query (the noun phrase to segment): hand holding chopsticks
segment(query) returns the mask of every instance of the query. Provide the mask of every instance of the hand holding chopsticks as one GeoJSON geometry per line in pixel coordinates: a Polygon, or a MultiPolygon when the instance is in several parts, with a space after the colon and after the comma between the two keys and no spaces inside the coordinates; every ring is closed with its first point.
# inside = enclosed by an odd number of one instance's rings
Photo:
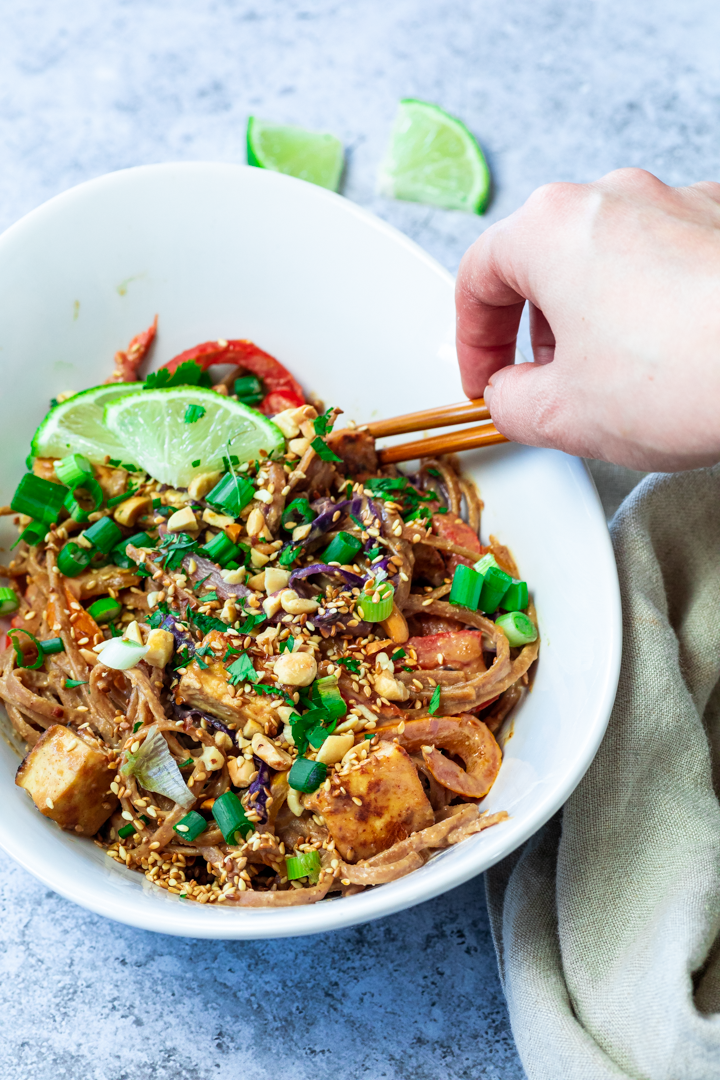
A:
{"type": "MultiPolygon", "coordinates": [[[[421,439],[380,450],[378,456],[382,465],[487,446],[508,441],[490,422],[481,425],[439,435],[434,437],[421,439]]],[[[472,401],[434,408],[364,425],[365,429],[375,438],[467,423],[477,420],[490,420],[490,412],[481,397],[472,401]]]]}

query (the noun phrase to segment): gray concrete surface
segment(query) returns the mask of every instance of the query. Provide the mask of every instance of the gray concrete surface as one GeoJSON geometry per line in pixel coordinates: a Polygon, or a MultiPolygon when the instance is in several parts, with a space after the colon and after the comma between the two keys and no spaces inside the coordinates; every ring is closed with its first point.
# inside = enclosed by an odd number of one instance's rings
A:
{"type": "MultiPolygon", "coordinates": [[[[0,0],[0,229],[72,184],[132,164],[181,159],[244,160],[244,128],[249,113],[337,132],[349,150],[344,193],[398,226],[454,271],[465,248],[487,224],[513,211],[538,184],[557,179],[584,181],[623,165],[643,165],[673,185],[720,175],[720,68],[717,63],[720,8],[708,0],[654,0],[479,0],[355,0],[263,0],[106,0],[101,4],[86,0],[0,0]],[[486,148],[495,179],[495,198],[485,219],[379,198],[373,182],[397,100],[402,95],[431,99],[463,117],[486,148]]],[[[189,942],[128,930],[67,904],[2,857],[0,881],[0,1080],[75,1078],[86,1080],[175,1080],[364,1077],[392,1080],[518,1080],[524,1075],[512,1040],[495,966],[480,880],[406,913],[369,926],[320,938],[253,944],[189,942]]],[[[614,475],[605,500],[611,511],[623,491],[614,475]]]]}

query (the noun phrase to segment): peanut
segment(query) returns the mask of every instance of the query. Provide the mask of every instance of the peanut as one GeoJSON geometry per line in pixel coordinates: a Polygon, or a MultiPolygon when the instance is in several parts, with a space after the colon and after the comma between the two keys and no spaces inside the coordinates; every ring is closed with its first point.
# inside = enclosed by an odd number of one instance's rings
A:
{"type": "Polygon", "coordinates": [[[278,681],[286,685],[295,686],[309,686],[315,678],[317,673],[317,664],[312,654],[301,652],[296,653],[284,653],[277,660],[275,664],[275,674],[278,681]]]}

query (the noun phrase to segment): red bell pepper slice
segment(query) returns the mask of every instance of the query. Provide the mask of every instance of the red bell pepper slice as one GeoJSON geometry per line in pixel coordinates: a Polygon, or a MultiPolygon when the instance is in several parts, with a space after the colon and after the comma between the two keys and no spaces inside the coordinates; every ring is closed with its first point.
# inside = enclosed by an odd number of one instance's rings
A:
{"type": "Polygon", "coordinates": [[[115,369],[112,376],[107,382],[133,382],[138,380],[137,370],[148,352],[156,336],[158,316],[156,315],[152,325],[146,330],[135,336],[129,344],[126,350],[116,352],[114,359],[115,369]]]}
{"type": "Polygon", "coordinates": [[[260,378],[268,391],[259,406],[259,410],[270,417],[286,409],[298,407],[306,403],[304,395],[300,385],[280,362],[247,339],[227,340],[206,342],[183,352],[165,364],[164,368],[172,372],[183,362],[194,361],[200,365],[204,371],[216,364],[236,364],[260,378]]]}

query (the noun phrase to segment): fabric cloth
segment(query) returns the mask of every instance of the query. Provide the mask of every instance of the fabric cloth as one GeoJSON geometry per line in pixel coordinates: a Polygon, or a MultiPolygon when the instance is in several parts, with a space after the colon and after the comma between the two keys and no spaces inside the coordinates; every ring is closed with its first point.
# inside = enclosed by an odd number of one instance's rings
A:
{"type": "Polygon", "coordinates": [[[486,888],[499,965],[519,1053],[530,1080],[717,1080],[720,1076],[720,596],[720,467],[681,474],[648,476],[626,500],[611,524],[623,602],[624,647],[618,694],[606,736],[594,762],[562,811],[522,848],[487,873],[486,888]]]}

